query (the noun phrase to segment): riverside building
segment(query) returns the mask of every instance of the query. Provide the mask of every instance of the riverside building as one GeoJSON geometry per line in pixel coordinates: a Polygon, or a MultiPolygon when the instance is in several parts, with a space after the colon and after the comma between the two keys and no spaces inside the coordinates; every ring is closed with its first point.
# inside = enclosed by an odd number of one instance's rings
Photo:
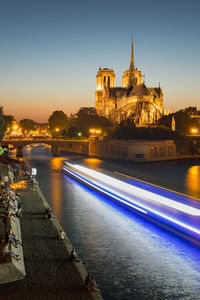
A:
{"type": "Polygon", "coordinates": [[[132,39],[131,55],[130,66],[128,70],[124,71],[122,78],[122,87],[115,87],[115,74],[113,70],[105,68],[103,69],[99,68],[96,78],[95,107],[99,115],[107,117],[113,124],[119,123],[123,120],[129,119],[133,119],[136,126],[147,126],[153,124],[157,124],[158,119],[165,114],[163,106],[163,92],[159,85],[158,87],[146,87],[143,81],[143,77],[140,70],[136,69],[134,64],[133,45],[133,41],[132,39]]]}

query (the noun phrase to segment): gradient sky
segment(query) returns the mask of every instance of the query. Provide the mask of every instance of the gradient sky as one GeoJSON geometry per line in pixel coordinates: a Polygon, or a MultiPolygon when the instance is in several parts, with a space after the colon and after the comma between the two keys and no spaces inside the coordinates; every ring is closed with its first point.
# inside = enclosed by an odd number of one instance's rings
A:
{"type": "Polygon", "coordinates": [[[77,111],[81,106],[94,106],[94,94],[96,86],[96,74],[99,67],[113,68],[116,75],[116,85],[121,86],[123,71],[129,68],[131,47],[131,37],[133,33],[135,65],[145,76],[145,82],[147,86],[158,86],[159,80],[164,93],[164,108],[171,110],[193,106],[200,107],[200,0],[170,0],[166,1],[148,0],[139,1],[129,0],[94,1],[40,0],[0,0],[0,105],[3,105],[5,113],[14,115],[18,121],[23,118],[30,118],[38,122],[47,122],[48,118],[54,110],[62,110],[68,115],[77,111]]]}

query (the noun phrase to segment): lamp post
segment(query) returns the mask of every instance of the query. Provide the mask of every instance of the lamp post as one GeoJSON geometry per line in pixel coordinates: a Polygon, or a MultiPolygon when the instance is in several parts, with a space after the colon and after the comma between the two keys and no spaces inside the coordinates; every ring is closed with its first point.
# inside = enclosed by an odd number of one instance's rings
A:
{"type": "Polygon", "coordinates": [[[196,135],[198,131],[196,128],[192,128],[191,131],[193,135],[196,135]]]}
{"type": "Polygon", "coordinates": [[[59,131],[61,130],[57,127],[56,129],[55,127],[55,138],[59,136],[59,131]]]}
{"type": "Polygon", "coordinates": [[[96,137],[100,135],[102,131],[100,130],[102,129],[95,129],[93,128],[89,130],[89,131],[91,135],[91,137],[96,137]]]}

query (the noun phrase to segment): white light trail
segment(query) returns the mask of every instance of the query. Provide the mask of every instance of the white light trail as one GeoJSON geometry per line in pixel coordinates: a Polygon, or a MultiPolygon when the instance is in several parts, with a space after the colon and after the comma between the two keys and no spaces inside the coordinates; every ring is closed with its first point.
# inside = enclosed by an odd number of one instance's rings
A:
{"type": "MultiPolygon", "coordinates": [[[[182,203],[175,201],[163,196],[161,196],[152,192],[136,187],[109,176],[82,166],[78,165],[73,165],[69,163],[66,163],[70,166],[82,172],[87,175],[91,176],[96,180],[98,181],[98,185],[104,187],[99,183],[99,179],[100,180],[105,184],[107,189],[108,184],[112,187],[125,191],[129,193],[133,196],[135,196],[141,198],[141,196],[147,200],[151,200],[152,201],[169,207],[180,211],[194,216],[200,216],[200,210],[198,209],[182,203]]],[[[111,192],[113,192],[117,195],[124,198],[133,203],[137,203],[137,206],[141,204],[128,197],[126,197],[120,193],[119,193],[115,190],[111,192]]]]}
{"type": "MultiPolygon", "coordinates": [[[[63,169],[67,171],[70,174],[78,179],[82,182],[83,182],[97,190],[127,205],[145,214],[147,214],[151,215],[151,213],[152,213],[166,220],[192,232],[196,234],[200,235],[200,229],[196,228],[174,218],[154,209],[136,201],[134,203],[135,205],[133,205],[125,200],[131,201],[130,200],[130,199],[125,196],[115,192],[115,190],[110,189],[110,191],[104,189],[107,189],[107,186],[104,186],[98,182],[97,184],[90,181],[91,179],[84,178],[80,175],[72,171],[67,168],[63,167],[63,169]],[[124,198],[122,199],[121,200],[121,195],[124,198]],[[141,206],[140,207],[136,206],[137,205],[141,206]]],[[[65,163],[68,165],[73,168],[75,166],[68,163],[65,163]]],[[[101,174],[101,173],[94,171],[96,173],[100,174],[109,178],[109,176],[101,174]]],[[[117,181],[121,183],[121,181],[117,180],[117,181]]],[[[86,169],[85,168],[80,166],[82,168],[86,169]]]]}
{"type": "Polygon", "coordinates": [[[77,174],[74,174],[76,173],[70,171],[69,169],[63,168],[65,170],[71,174],[72,175],[79,179],[83,182],[91,186],[101,192],[102,192],[107,195],[127,205],[137,210],[138,210],[143,213],[147,214],[147,211],[144,210],[136,206],[129,203],[128,203],[122,199],[111,193],[110,193],[104,189],[103,189],[92,183],[87,180],[83,179],[82,177],[77,174]]]}

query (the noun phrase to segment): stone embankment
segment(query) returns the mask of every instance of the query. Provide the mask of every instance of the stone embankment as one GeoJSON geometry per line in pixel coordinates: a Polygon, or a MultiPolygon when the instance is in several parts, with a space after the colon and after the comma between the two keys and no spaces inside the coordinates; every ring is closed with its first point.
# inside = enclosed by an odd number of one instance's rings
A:
{"type": "MultiPolygon", "coordinates": [[[[82,262],[70,262],[69,259],[72,246],[67,237],[63,240],[59,240],[57,237],[58,232],[61,227],[57,220],[48,220],[45,215],[46,210],[49,206],[42,194],[37,184],[33,186],[30,183],[27,188],[23,193],[22,200],[23,205],[22,216],[20,219],[21,227],[22,245],[26,275],[23,280],[7,283],[0,284],[0,299],[33,299],[37,300],[54,299],[81,299],[102,299],[99,291],[89,290],[83,288],[84,281],[87,274],[82,262]]],[[[23,259],[16,263],[22,263],[23,259]]],[[[3,223],[0,224],[1,229],[3,223]]]]}

